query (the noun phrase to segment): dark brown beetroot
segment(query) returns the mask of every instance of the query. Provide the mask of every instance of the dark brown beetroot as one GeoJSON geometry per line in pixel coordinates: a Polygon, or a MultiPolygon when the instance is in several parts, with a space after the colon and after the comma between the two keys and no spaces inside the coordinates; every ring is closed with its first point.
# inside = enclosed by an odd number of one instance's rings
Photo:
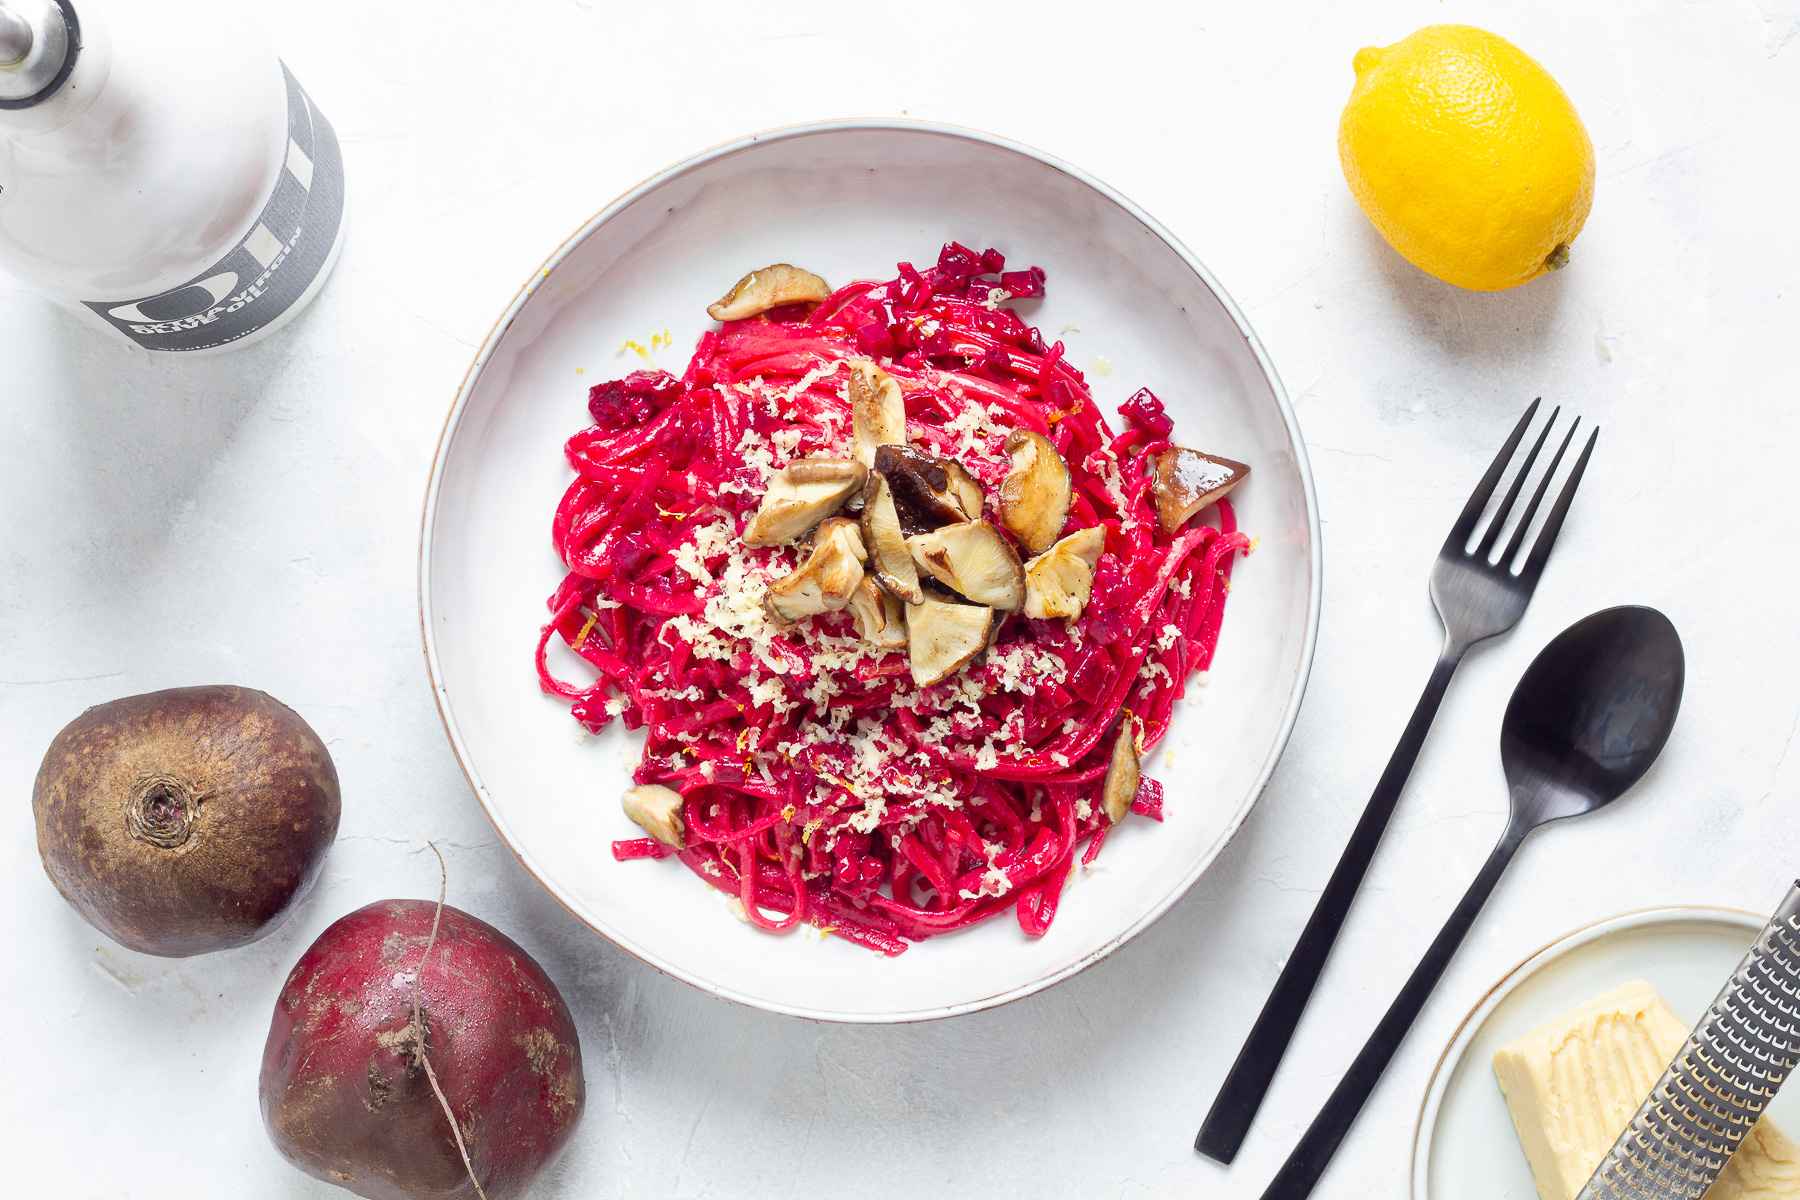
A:
{"type": "Polygon", "coordinates": [[[32,793],[39,847],[47,873],[65,898],[87,921],[126,947],[156,955],[185,956],[247,944],[270,932],[313,885],[336,834],[341,809],[337,773],[324,744],[299,715],[261,691],[225,686],[174,689],[115,700],[89,709],[57,734],[43,761],[32,793]]]}
{"type": "MultiPolygon", "coordinates": [[[[278,999],[263,1061],[260,1089],[263,1117],[277,1149],[303,1171],[375,1200],[476,1196],[445,1114],[417,1057],[417,1039],[410,1035],[414,978],[431,933],[435,903],[390,899],[357,910],[330,926],[297,962],[278,999]]],[[[490,1200],[521,1197],[563,1148],[579,1119],[586,1095],[577,1034],[565,1002],[536,962],[502,932],[447,905],[420,985],[426,1052],[465,1140],[473,1170],[490,1200]]]]}

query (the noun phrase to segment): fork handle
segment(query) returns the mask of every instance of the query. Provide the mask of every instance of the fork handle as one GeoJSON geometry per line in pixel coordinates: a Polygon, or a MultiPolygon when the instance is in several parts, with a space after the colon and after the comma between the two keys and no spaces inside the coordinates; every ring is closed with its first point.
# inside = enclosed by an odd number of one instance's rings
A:
{"type": "Polygon", "coordinates": [[[1196,1138],[1195,1149],[1223,1163],[1230,1163],[1240,1148],[1287,1049],[1393,813],[1451,679],[1469,646],[1448,638],[1427,685],[1345,849],[1281,974],[1224,1082],[1196,1138]]]}
{"type": "Polygon", "coordinates": [[[1368,1040],[1262,1196],[1262,1200],[1307,1200],[1349,1131],[1531,827],[1519,825],[1514,819],[1452,914],[1368,1040]]]}

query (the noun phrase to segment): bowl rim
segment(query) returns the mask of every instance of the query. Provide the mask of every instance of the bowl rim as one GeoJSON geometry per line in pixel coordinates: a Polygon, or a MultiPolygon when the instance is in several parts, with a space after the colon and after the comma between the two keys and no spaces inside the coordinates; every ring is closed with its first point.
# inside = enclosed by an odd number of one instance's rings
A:
{"type": "Polygon", "coordinates": [[[1520,961],[1484,991],[1455,1029],[1435,1063],[1423,1097],[1414,1130],[1409,1192],[1411,1200],[1429,1200],[1430,1139],[1435,1129],[1452,1072],[1468,1052],[1468,1048],[1489,1017],[1519,987],[1549,965],[1580,948],[1617,933],[1664,924],[1713,924],[1742,928],[1754,937],[1767,923],[1769,917],[1746,910],[1720,906],[1680,905],[1635,909],[1596,920],[1561,935],[1520,961]]]}
{"type": "Polygon", "coordinates": [[[420,520],[418,580],[419,616],[424,655],[433,697],[459,770],[497,834],[531,877],[576,919],[637,960],[710,995],[764,1011],[820,1022],[862,1025],[899,1024],[939,1019],[998,1007],[1049,988],[1105,958],[1150,927],[1186,895],[1232,841],[1263,794],[1286,749],[1306,691],[1315,652],[1322,601],[1323,558],[1317,496],[1304,440],[1294,410],[1274,365],[1236,303],[1196,255],[1157,220],[1113,188],[1071,164],[1028,145],[986,131],[944,123],[896,118],[848,118],[798,123],[764,130],[720,143],[673,163],[623,192],[566,237],[523,282],[475,352],[447,414],[435,448],[420,520]],[[440,496],[446,449],[484,369],[536,288],[574,249],[620,212],[665,184],[712,163],[762,144],[855,130],[915,133],[978,143],[1023,156],[1067,176],[1115,204],[1168,246],[1210,291],[1238,330],[1270,389],[1293,449],[1307,521],[1309,581],[1304,635],[1295,676],[1278,731],[1260,771],[1212,849],[1147,912],[1097,948],[1055,971],[993,995],[925,1009],[875,1013],[841,1012],[773,1002],[691,973],[590,919],[545,878],[488,801],[481,778],[465,748],[440,668],[431,601],[432,527],[440,496]]]}

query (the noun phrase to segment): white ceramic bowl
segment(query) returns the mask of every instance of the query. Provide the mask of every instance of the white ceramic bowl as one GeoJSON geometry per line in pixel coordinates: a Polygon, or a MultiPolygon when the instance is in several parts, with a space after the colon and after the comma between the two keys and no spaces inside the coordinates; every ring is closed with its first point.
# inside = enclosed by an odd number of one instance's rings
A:
{"type": "Polygon", "coordinates": [[[434,465],[424,514],[420,578],[426,656],[447,730],[469,782],[500,833],[531,872],[568,908],[631,954],[706,991],[777,1012],[853,1023],[914,1020],[979,1010],[1042,989],[1110,953],[1165,912],[1214,860],[1266,784],[1292,727],[1310,664],[1320,601],[1319,535],[1312,485],[1297,424],[1274,371],[1240,313],[1190,252],[1127,200],[1069,166],[1000,138],[918,122],[858,121],[795,127],[737,141],[682,162],[614,201],[558,249],[517,296],[480,349],[451,410],[434,465]],[[1153,768],[1168,786],[1167,824],[1131,820],[1107,844],[1098,870],[1070,890],[1048,936],[1031,941],[1009,920],[926,941],[893,960],[813,932],[773,938],[733,919],[723,898],[674,861],[615,863],[609,843],[638,834],[618,805],[637,746],[614,729],[582,742],[563,704],[539,692],[530,659],[548,595],[563,573],[547,537],[554,507],[571,477],[561,444],[586,421],[586,387],[642,366],[618,348],[670,329],[675,347],[660,355],[677,373],[708,321],[703,310],[745,271],[772,261],[794,261],[832,281],[891,276],[896,260],[930,263],[946,240],[1001,248],[1013,266],[1040,265],[1049,272],[1048,298],[1020,308],[1082,366],[1103,355],[1114,367],[1090,380],[1108,410],[1145,384],[1166,401],[1182,441],[1253,464],[1253,476],[1235,495],[1242,526],[1263,540],[1240,565],[1204,703],[1184,708],[1153,768]]]}
{"type": "MultiPolygon", "coordinates": [[[[1491,1067],[1494,1052],[1537,1026],[1619,985],[1641,979],[1653,985],[1682,1019],[1697,1023],[1763,928],[1766,918],[1727,908],[1681,907],[1646,910],[1613,917],[1572,932],[1542,950],[1495,984],[1465,1019],[1445,1051],[1428,1086],[1415,1137],[1412,1177],[1412,1200],[1489,1200],[1500,1195],[1526,1199],[1536,1195],[1534,1180],[1491,1067]]],[[[1800,1092],[1785,1092],[1772,1101],[1768,1112],[1788,1130],[1800,1129],[1800,1092]]]]}

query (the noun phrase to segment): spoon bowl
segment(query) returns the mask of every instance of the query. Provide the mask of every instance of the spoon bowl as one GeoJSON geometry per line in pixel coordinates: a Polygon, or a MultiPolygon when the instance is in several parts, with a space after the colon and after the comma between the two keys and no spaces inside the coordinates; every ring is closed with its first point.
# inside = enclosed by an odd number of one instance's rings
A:
{"type": "Polygon", "coordinates": [[[1365,1045],[1263,1195],[1263,1200],[1303,1200],[1312,1192],[1524,838],[1541,824],[1598,809],[1618,798],[1644,775],[1665,745],[1679,709],[1686,665],[1680,640],[1667,617],[1653,609],[1627,605],[1591,614],[1561,633],[1539,653],[1516,686],[1502,721],[1501,758],[1511,795],[1507,828],[1481,871],[1365,1045]]]}
{"type": "Polygon", "coordinates": [[[1635,783],[1658,757],[1673,727],[1684,685],[1685,664],[1679,636],[1666,616],[1651,608],[1626,606],[1599,611],[1569,627],[1540,652],[1517,685],[1503,718],[1500,745],[1504,771],[1511,791],[1514,823],[1530,828],[1551,820],[1585,813],[1610,803],[1635,783]]]}

